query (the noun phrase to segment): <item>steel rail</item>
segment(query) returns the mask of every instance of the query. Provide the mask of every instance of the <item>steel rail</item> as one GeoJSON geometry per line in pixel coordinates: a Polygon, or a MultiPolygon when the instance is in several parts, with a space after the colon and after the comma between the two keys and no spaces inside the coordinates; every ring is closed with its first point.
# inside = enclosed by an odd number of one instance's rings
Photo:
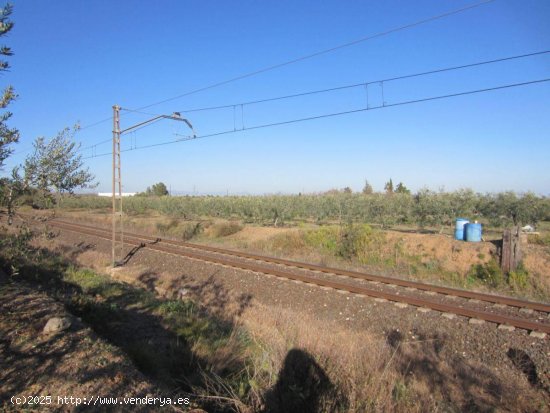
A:
{"type": "MultiPolygon", "coordinates": [[[[524,308],[543,312],[550,313],[550,305],[542,303],[523,300],[504,296],[470,291],[407,280],[390,277],[376,275],[360,272],[340,269],[278,258],[246,253],[237,251],[161,238],[141,234],[127,233],[127,235],[151,241],[159,241],[167,244],[201,250],[248,259],[298,268],[325,273],[345,276],[356,279],[376,282],[408,288],[413,288],[424,291],[440,293],[445,295],[458,297],[511,306],[518,308],[524,308]]],[[[77,224],[57,219],[49,222],[58,222],[68,225],[73,225],[93,229],[98,228],[82,224],[77,224]]]]}
{"type": "MultiPolygon", "coordinates": [[[[485,311],[469,309],[456,305],[445,304],[426,299],[421,299],[404,295],[374,290],[366,287],[350,285],[342,282],[326,280],[292,273],[287,271],[263,267],[256,264],[252,264],[223,257],[214,257],[193,252],[184,251],[175,248],[152,243],[147,245],[140,241],[133,241],[141,239],[130,236],[124,239],[126,244],[137,246],[145,246],[150,249],[157,251],[227,266],[275,276],[314,285],[345,291],[359,295],[385,299],[389,301],[406,303],[418,307],[424,307],[445,313],[451,313],[465,317],[479,319],[499,324],[508,325],[530,331],[539,331],[550,335],[550,324],[536,322],[511,316],[495,314],[485,311]]],[[[90,235],[109,240],[108,231],[100,229],[82,228],[75,225],[65,225],[57,222],[53,225],[70,231],[90,235]]]]}

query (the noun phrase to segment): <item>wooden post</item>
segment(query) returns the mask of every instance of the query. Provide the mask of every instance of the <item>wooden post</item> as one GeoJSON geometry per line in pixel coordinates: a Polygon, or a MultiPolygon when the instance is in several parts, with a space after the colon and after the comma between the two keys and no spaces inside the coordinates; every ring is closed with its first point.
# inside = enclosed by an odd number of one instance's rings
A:
{"type": "Polygon", "coordinates": [[[515,270],[522,258],[521,249],[521,244],[520,240],[521,230],[519,226],[510,229],[506,229],[503,234],[501,257],[501,268],[504,273],[508,273],[515,270]]]}

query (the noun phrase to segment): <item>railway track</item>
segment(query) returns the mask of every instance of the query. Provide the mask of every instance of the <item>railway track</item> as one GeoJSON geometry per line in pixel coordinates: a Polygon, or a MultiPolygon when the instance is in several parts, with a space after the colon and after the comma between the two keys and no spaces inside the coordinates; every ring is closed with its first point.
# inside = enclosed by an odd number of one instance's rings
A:
{"type": "MultiPolygon", "coordinates": [[[[153,250],[208,262],[275,276],[300,282],[390,301],[438,311],[446,313],[523,329],[533,332],[550,334],[550,323],[536,319],[532,319],[472,308],[465,303],[444,303],[432,298],[419,297],[392,291],[382,291],[362,285],[358,285],[317,277],[311,272],[319,272],[329,276],[333,275],[361,281],[372,282],[390,286],[403,287],[408,291],[418,291],[450,297],[459,297],[474,302],[484,302],[503,307],[512,307],[528,313],[534,312],[545,313],[547,321],[550,310],[550,305],[507,297],[469,291],[364,273],[263,256],[208,246],[132,233],[125,233],[124,243],[136,247],[144,247],[153,250]],[[296,273],[297,268],[307,273],[296,273]]],[[[111,231],[101,228],[54,219],[48,221],[48,225],[61,229],[111,240],[111,231]]]]}

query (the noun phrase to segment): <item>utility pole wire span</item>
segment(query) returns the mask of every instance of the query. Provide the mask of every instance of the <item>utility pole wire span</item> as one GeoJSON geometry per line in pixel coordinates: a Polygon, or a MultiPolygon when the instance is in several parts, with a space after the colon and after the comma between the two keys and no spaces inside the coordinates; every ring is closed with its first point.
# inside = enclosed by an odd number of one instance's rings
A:
{"type": "MultiPolygon", "coordinates": [[[[337,50],[355,45],[372,39],[382,37],[393,33],[411,28],[433,21],[460,13],[495,1],[497,0],[485,0],[452,11],[437,15],[404,25],[371,35],[307,55],[251,72],[229,79],[212,84],[207,86],[192,90],[182,94],[143,106],[135,110],[140,110],[178,99],[187,96],[211,89],[273,70],[279,68],[306,60],[322,55],[330,53],[337,50]]],[[[82,130],[93,127],[113,119],[109,117],[84,126],[80,129],[82,130]]]]}
{"type": "MultiPolygon", "coordinates": [[[[383,105],[366,108],[366,107],[357,109],[314,116],[272,123],[250,126],[243,129],[232,130],[223,131],[205,135],[193,137],[189,137],[185,136],[185,139],[179,139],[142,146],[131,149],[125,149],[120,152],[127,152],[133,150],[137,150],[172,144],[185,141],[236,133],[251,130],[283,125],[345,115],[379,109],[383,109],[393,107],[456,97],[482,93],[517,87],[543,83],[550,81],[550,78],[536,80],[519,83],[503,85],[494,87],[454,93],[452,94],[441,95],[412,100],[393,103],[387,103],[383,105]]],[[[81,159],[90,159],[110,155],[112,154],[109,152],[88,157],[81,159]]]]}
{"type": "MultiPolygon", "coordinates": [[[[544,50],[542,51],[529,53],[467,64],[436,69],[427,71],[387,78],[329,88],[303,92],[299,93],[236,103],[181,110],[177,113],[187,113],[233,108],[233,115],[234,131],[241,130],[236,128],[236,114],[235,112],[237,107],[246,106],[274,101],[330,92],[361,87],[365,87],[367,95],[367,107],[368,105],[368,86],[372,84],[383,83],[388,83],[394,81],[423,76],[427,76],[450,71],[460,70],[514,60],[521,59],[548,54],[550,50],[544,50]]],[[[140,110],[136,109],[121,108],[121,110],[152,116],[160,116],[156,113],[144,112],[140,110]]],[[[80,149],[78,150],[81,151],[112,141],[107,139],[80,149]]]]}
{"type": "Polygon", "coordinates": [[[207,86],[203,87],[169,98],[138,108],[138,110],[144,109],[181,98],[193,94],[207,90],[250,77],[286,66],[333,52],[340,49],[356,45],[363,42],[388,35],[393,33],[411,28],[436,20],[460,13],[495,1],[497,0],[485,0],[455,10],[434,16],[401,26],[371,35],[323,50],[316,52],[281,63],[270,66],[242,75],[207,86]]]}

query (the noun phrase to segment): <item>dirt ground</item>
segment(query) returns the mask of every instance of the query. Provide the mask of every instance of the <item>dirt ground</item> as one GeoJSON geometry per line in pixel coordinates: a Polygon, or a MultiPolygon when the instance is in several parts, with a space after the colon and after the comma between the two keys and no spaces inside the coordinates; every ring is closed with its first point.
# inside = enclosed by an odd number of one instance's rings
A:
{"type": "MultiPolygon", "coordinates": [[[[510,332],[498,330],[494,324],[471,325],[461,317],[450,320],[433,311],[422,315],[412,307],[401,309],[389,303],[380,303],[371,299],[277,279],[260,274],[149,251],[145,248],[138,251],[125,267],[114,272],[112,276],[124,282],[133,283],[168,297],[173,297],[183,290],[214,313],[238,319],[251,329],[253,335],[261,338],[276,335],[286,350],[296,343],[313,347],[329,341],[336,336],[341,338],[332,347],[333,356],[340,355],[351,342],[362,342],[383,349],[384,354],[393,354],[387,362],[393,372],[401,372],[407,384],[432,401],[415,411],[448,411],[434,400],[448,400],[451,406],[461,406],[461,411],[549,411],[550,395],[550,340],[531,337],[523,329],[510,332]],[[277,319],[287,313],[297,327],[294,331],[277,319]],[[357,335],[357,341],[351,340],[351,335],[357,335]]],[[[102,272],[108,271],[110,242],[69,232],[60,232],[58,236],[43,245],[63,252],[81,265],[102,272]]],[[[408,246],[426,254],[452,250],[454,241],[445,238],[426,245],[422,234],[407,234],[408,246]]],[[[254,230],[255,239],[268,238],[276,232],[289,229],[258,228],[254,230]]],[[[467,247],[470,257],[488,253],[482,243],[467,247]]],[[[227,238],[239,239],[242,234],[238,233],[227,238]]]]}
{"type": "MultiPolygon", "coordinates": [[[[311,319],[312,336],[321,341],[327,326],[337,325],[339,330],[343,329],[364,334],[368,343],[374,336],[391,346],[399,345],[404,371],[414,375],[416,386],[444,393],[462,406],[468,406],[468,411],[490,411],[492,406],[497,406],[496,411],[546,411],[550,396],[550,340],[530,337],[524,330],[509,332],[498,330],[494,324],[472,325],[460,316],[453,320],[446,319],[436,312],[421,314],[411,307],[400,309],[389,303],[379,303],[374,300],[267,277],[263,275],[170,255],[161,254],[143,249],[133,256],[129,264],[112,275],[126,282],[138,283],[163,295],[172,296],[183,289],[190,292],[193,298],[219,314],[238,316],[245,324],[258,326],[267,321],[266,315],[289,311],[311,319]],[[525,410],[520,408],[518,403],[525,404],[525,410]]],[[[72,245],[74,256],[82,265],[105,271],[108,263],[109,242],[72,233],[62,233],[54,242],[60,245],[72,245]]]]}
{"type": "MultiPolygon", "coordinates": [[[[116,347],[103,340],[78,319],[67,313],[63,305],[32,287],[9,281],[5,274],[0,275],[0,410],[5,411],[55,411],[81,411],[84,405],[79,407],[75,404],[77,396],[84,403],[84,399],[90,400],[94,397],[142,397],[159,395],[159,389],[136,369],[126,354],[116,347]],[[51,317],[68,317],[73,321],[69,329],[55,334],[44,334],[42,330],[51,317]],[[27,402],[30,396],[39,396],[34,404],[27,402]],[[62,398],[66,396],[75,398],[73,405],[62,398]],[[16,402],[12,403],[11,397],[20,398],[16,402]],[[44,397],[51,396],[51,401],[44,397]]],[[[138,406],[120,406],[118,411],[148,411],[138,406]]],[[[104,407],[95,411],[105,411],[104,407]]]]}

